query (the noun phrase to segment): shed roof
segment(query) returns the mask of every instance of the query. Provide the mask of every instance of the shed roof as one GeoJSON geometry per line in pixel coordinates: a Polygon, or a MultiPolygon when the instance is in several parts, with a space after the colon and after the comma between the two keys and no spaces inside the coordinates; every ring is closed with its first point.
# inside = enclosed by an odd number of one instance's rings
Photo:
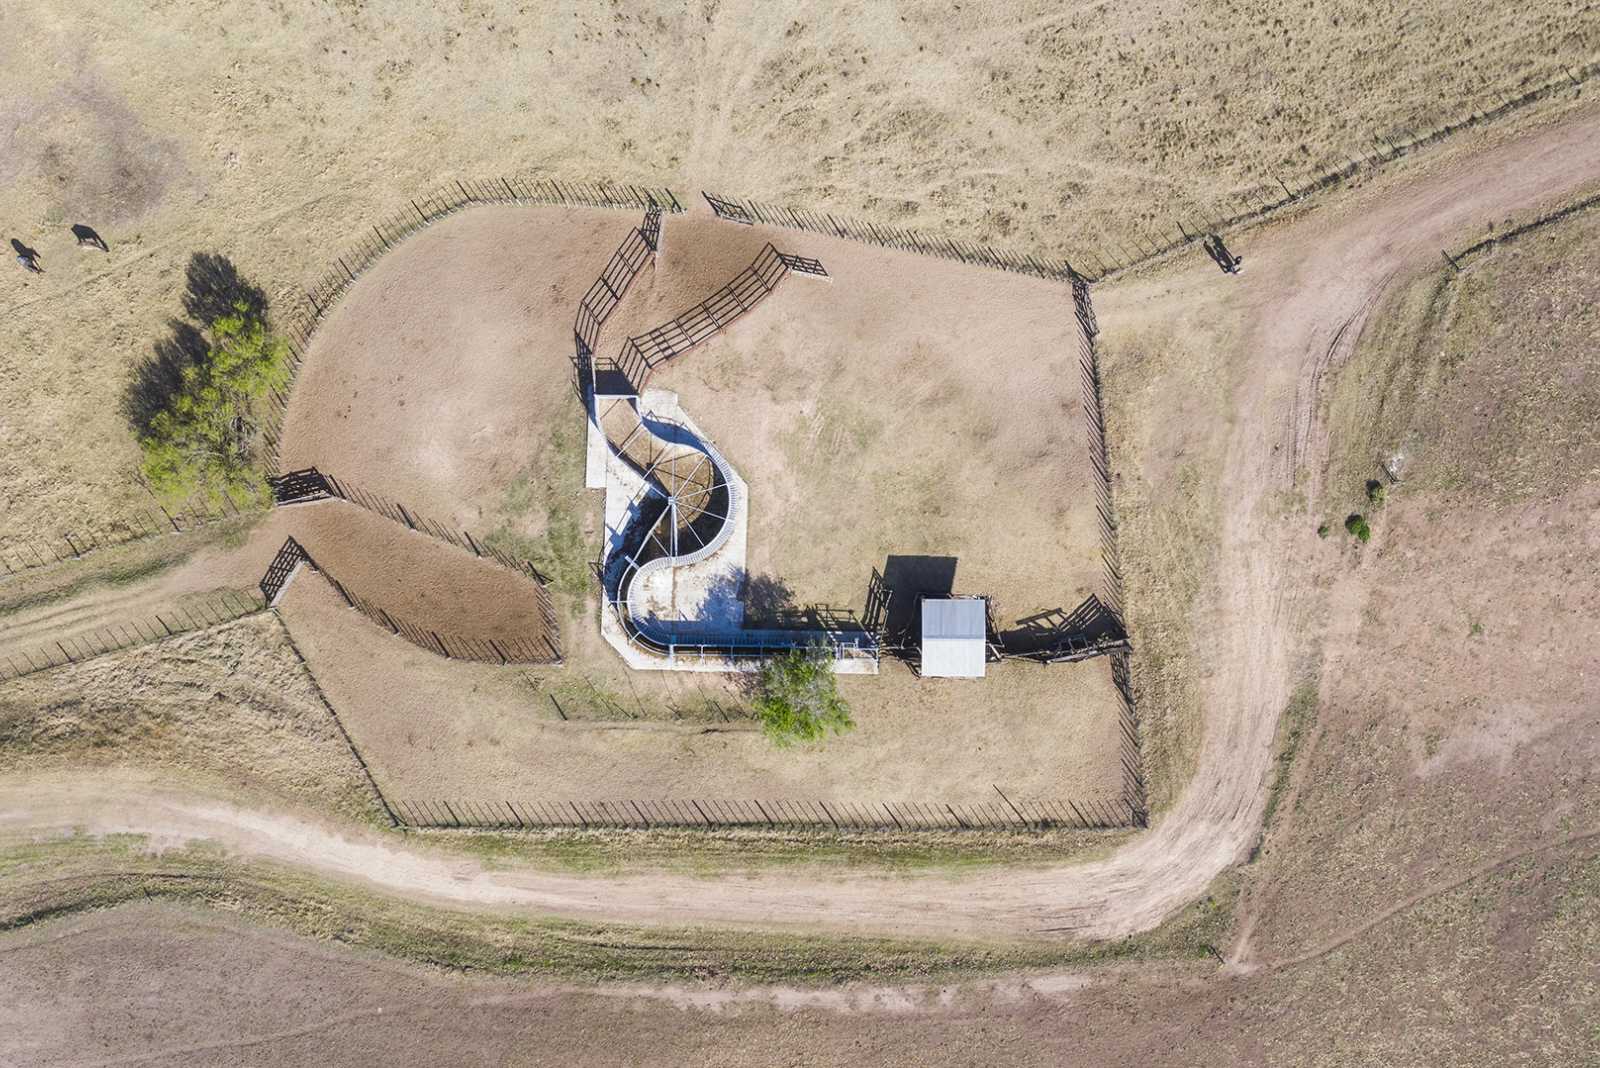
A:
{"type": "Polygon", "coordinates": [[[986,605],[982,598],[924,599],[922,604],[921,673],[927,677],[983,677],[985,673],[987,620],[986,605]]]}

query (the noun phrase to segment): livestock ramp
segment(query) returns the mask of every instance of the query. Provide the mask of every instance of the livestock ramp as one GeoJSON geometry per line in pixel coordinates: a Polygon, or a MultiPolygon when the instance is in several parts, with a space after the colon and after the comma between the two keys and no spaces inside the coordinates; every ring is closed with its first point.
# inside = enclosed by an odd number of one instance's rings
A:
{"type": "Polygon", "coordinates": [[[633,668],[649,670],[731,671],[754,669],[762,659],[800,646],[823,646],[831,651],[838,672],[877,673],[876,643],[863,631],[748,629],[743,626],[748,529],[747,488],[741,477],[682,409],[675,393],[649,389],[640,395],[596,395],[589,435],[605,444],[605,554],[602,571],[608,610],[602,614],[602,634],[633,668]]]}

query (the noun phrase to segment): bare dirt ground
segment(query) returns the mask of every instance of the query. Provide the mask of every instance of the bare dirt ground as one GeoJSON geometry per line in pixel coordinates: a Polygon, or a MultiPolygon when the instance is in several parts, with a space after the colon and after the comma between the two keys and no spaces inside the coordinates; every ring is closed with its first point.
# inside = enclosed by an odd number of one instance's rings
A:
{"type": "Polygon", "coordinates": [[[534,582],[499,565],[421,535],[385,517],[342,501],[326,501],[279,510],[290,513],[276,524],[292,533],[317,565],[361,597],[366,598],[393,615],[445,634],[468,639],[515,639],[537,644],[546,631],[542,602],[534,582]]]}
{"type": "MultiPolygon", "coordinates": [[[[1428,169],[1379,179],[1346,208],[1282,225],[1254,251],[1257,286],[1232,299],[1252,325],[1239,367],[1221,482],[1235,493],[1223,520],[1217,592],[1205,608],[1229,625],[1212,633],[1213,674],[1201,682],[1208,713],[1195,781],[1152,832],[1107,861],[987,883],[982,876],[939,884],[840,879],[824,887],[757,878],[729,886],[678,882],[669,877],[616,881],[601,899],[530,874],[435,870],[389,843],[352,840],[315,828],[185,799],[87,794],[70,786],[9,794],[5,808],[11,828],[83,825],[102,830],[149,830],[219,840],[240,849],[324,867],[326,871],[463,900],[536,903],[539,910],[694,916],[726,922],[772,923],[775,916],[795,924],[976,934],[995,931],[1112,936],[1147,927],[1199,892],[1214,874],[1243,857],[1259,826],[1279,713],[1290,696],[1298,650],[1291,638],[1305,608],[1279,607],[1295,588],[1286,571],[1310,548],[1305,531],[1290,523],[1273,495],[1293,488],[1297,467],[1320,467],[1323,446],[1317,434],[1302,435],[1297,422],[1315,415],[1314,396],[1297,405],[1297,385],[1315,379],[1340,326],[1367,305],[1376,286],[1409,265],[1424,263],[1487,217],[1501,217],[1572,190],[1596,173],[1600,143],[1594,113],[1502,142],[1470,158],[1444,156],[1428,169]],[[1298,465],[1291,460],[1299,440],[1310,442],[1298,465]]],[[[1114,331],[1118,317],[1224,290],[1206,263],[1106,291],[1103,327],[1114,331]]]]}
{"type": "Polygon", "coordinates": [[[634,680],[588,618],[570,625],[565,668],[525,669],[447,662],[368,627],[353,628],[338,597],[309,584],[289,592],[282,614],[385,791],[400,799],[526,800],[700,798],[816,799],[866,802],[916,800],[949,804],[998,804],[995,786],[1022,798],[1114,800],[1121,797],[1116,694],[1105,660],[1070,666],[1069,670],[1005,664],[977,690],[958,681],[931,684],[892,664],[879,677],[841,678],[841,692],[851,704],[858,729],[818,747],[776,751],[747,715],[728,681],[678,675],[634,680]]]}
{"type": "MultiPolygon", "coordinates": [[[[916,681],[902,669],[844,684],[861,729],[815,752],[776,754],[745,715],[733,682],[630,673],[596,635],[598,606],[584,562],[599,555],[599,504],[570,460],[584,433],[582,408],[571,387],[572,317],[580,298],[637,218],[620,212],[482,208],[434,225],[380,261],[354,285],[314,340],[284,428],[284,468],[312,466],[530,555],[569,589],[563,614],[565,665],[560,671],[512,672],[434,663],[368,634],[350,637],[329,596],[295,590],[285,611],[386,790],[412,798],[733,797],[998,803],[997,786],[1029,798],[1117,800],[1122,794],[1116,695],[1105,663],[1054,667],[1004,665],[980,686],[916,681]]],[[[772,240],[788,251],[823,258],[833,282],[790,276],[754,310],[651,383],[684,390],[684,400],[751,485],[753,571],[801,605],[862,611],[870,576],[892,554],[954,557],[956,590],[994,595],[1001,624],[1051,609],[1066,614],[1100,586],[1101,565],[1077,362],[1077,328],[1061,286],[821,237],[718,222],[703,212],[665,219],[664,254],[638,277],[601,336],[601,356],[713,294],[772,240]],[[1010,369],[997,382],[992,362],[1001,337],[1010,369]]],[[[433,580],[356,537],[328,569],[390,611],[405,615],[406,583],[433,580]]],[[[494,592],[459,588],[456,614],[496,611],[494,592]]],[[[334,542],[301,538],[315,559],[334,542]]]]}
{"type": "MultiPolygon", "coordinates": [[[[958,556],[960,590],[994,595],[1002,622],[1050,609],[1069,611],[1100,584],[1099,546],[1077,367],[1077,325],[1058,285],[813,235],[719,222],[700,212],[665,219],[665,254],[638,277],[601,335],[600,356],[705,299],[750,263],[765,243],[825,261],[832,284],[792,275],[748,315],[654,376],[651,384],[674,390],[752,487],[752,571],[791,585],[797,602],[861,610],[871,573],[892,553],[958,556]]],[[[572,321],[578,301],[637,218],[617,212],[482,208],[433,226],[386,257],[354,285],[313,342],[284,430],[283,466],[315,466],[480,534],[508,523],[519,537],[550,540],[552,519],[576,510],[592,547],[598,523],[592,496],[582,508],[561,501],[584,494],[558,454],[583,433],[582,410],[571,389],[572,321]]]]}
{"type": "MultiPolygon", "coordinates": [[[[34,573],[0,591],[0,653],[27,651],[139,620],[212,603],[221,592],[238,591],[258,597],[254,590],[287,537],[294,536],[318,564],[352,591],[398,617],[444,634],[469,639],[514,639],[537,643],[547,627],[533,582],[345,501],[326,501],[275,510],[251,527],[204,539],[190,557],[174,560],[150,576],[122,577],[92,555],[59,571],[34,573]]],[[[299,585],[320,585],[341,607],[339,626],[387,635],[387,630],[352,611],[309,569],[288,594],[295,597],[299,585]]],[[[161,552],[163,545],[129,546],[128,558],[144,559],[161,552]]]]}
{"type": "Polygon", "coordinates": [[[1067,9],[1039,0],[1008,4],[1004,15],[923,2],[870,12],[830,2],[785,9],[747,2],[692,5],[679,12],[493,0],[462,11],[381,12],[355,7],[236,11],[224,26],[199,7],[77,2],[9,13],[0,66],[0,210],[7,232],[42,252],[44,276],[9,267],[0,280],[0,392],[9,414],[0,436],[0,535],[53,527],[140,501],[130,476],[138,452],[116,407],[125,380],[176,311],[190,254],[223,251],[282,304],[324,270],[365,225],[439,182],[523,170],[720,189],[1073,255],[1089,245],[1133,244],[1132,225],[1173,233],[1177,218],[1219,214],[1217,203],[1370,152],[1373,137],[1429,127],[1499,103],[1503,95],[1593,60],[1600,34],[1584,0],[1487,4],[1440,0],[1423,8],[1377,10],[1356,0],[1200,7],[1171,0],[1067,9]],[[67,226],[91,224],[112,246],[108,257],[75,249],[67,226]]]}
{"type": "MultiPolygon", "coordinates": [[[[799,604],[822,603],[861,610],[870,573],[892,554],[954,557],[956,592],[990,594],[1001,626],[1047,609],[1069,612],[1100,585],[1101,565],[1078,363],[1078,328],[1062,286],[807,234],[758,227],[732,227],[746,265],[763,243],[823,261],[833,279],[824,284],[795,273],[732,328],[663,367],[651,384],[672,389],[750,485],[750,571],[785,583],[799,604]]],[[[695,293],[675,286],[671,258],[638,296],[620,307],[618,334],[660,323],[695,293]]],[[[693,255],[727,226],[695,218],[668,228],[668,250],[693,255]]]]}
{"type": "MultiPolygon", "coordinates": [[[[479,208],[436,224],[409,239],[360,278],[318,330],[299,378],[283,431],[282,464],[286,470],[313,465],[432,517],[484,535],[500,521],[504,499],[518,481],[540,487],[532,504],[544,513],[558,443],[566,434],[581,452],[584,414],[572,384],[573,322],[578,303],[629,230],[639,225],[642,214],[584,208],[479,208]]],[[[546,533],[546,515],[529,515],[523,532],[536,538],[546,533]]],[[[583,493],[581,475],[575,483],[549,489],[575,499],[583,493]]]]}

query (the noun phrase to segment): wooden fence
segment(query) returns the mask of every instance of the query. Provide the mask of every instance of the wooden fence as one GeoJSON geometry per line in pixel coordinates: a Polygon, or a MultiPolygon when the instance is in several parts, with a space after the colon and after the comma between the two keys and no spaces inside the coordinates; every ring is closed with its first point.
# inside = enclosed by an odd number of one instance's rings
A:
{"type": "Polygon", "coordinates": [[[223,590],[203,598],[193,599],[126,621],[107,625],[87,634],[63,638],[32,649],[0,655],[0,680],[6,680],[79,662],[136,646],[219,625],[262,610],[266,603],[253,591],[223,590]]]}
{"type": "Polygon", "coordinates": [[[1600,193],[1579,200],[1553,211],[1544,213],[1532,219],[1475,242],[1461,251],[1453,254],[1444,250],[1444,257],[1451,267],[1459,271],[1463,263],[1484,252],[1556,223],[1600,208],[1600,193]]]}
{"type": "MultiPolygon", "coordinates": [[[[1126,637],[1124,593],[1116,515],[1104,416],[1103,382],[1099,363],[1097,341],[1099,330],[1088,281],[1075,273],[1071,279],[1073,313],[1079,327],[1081,397],[1087,429],[1089,459],[1094,472],[1102,552],[1103,571],[1101,603],[1114,620],[1117,634],[1126,637]]],[[[1142,731],[1132,684],[1130,650],[1126,641],[1110,649],[1112,676],[1119,702],[1120,758],[1124,774],[1124,799],[1138,827],[1148,825],[1147,793],[1142,752],[1142,731]]]]}
{"type": "Polygon", "coordinates": [[[486,204],[533,204],[646,210],[658,221],[662,213],[681,213],[684,207],[670,189],[609,182],[578,182],[536,177],[501,177],[488,179],[459,180],[407,201],[397,212],[375,222],[356,244],[335,258],[334,265],[304,291],[302,302],[275,323],[290,345],[291,374],[289,384],[272,396],[264,432],[270,474],[278,473],[282,421],[295,380],[317,326],[357,278],[379,258],[418,230],[468,207],[486,204]]]}
{"type": "Polygon", "coordinates": [[[350,606],[393,634],[412,644],[446,658],[492,664],[510,664],[559,665],[562,661],[560,650],[547,634],[535,639],[514,638],[476,639],[442,633],[395,615],[354,593],[332,575],[318,568],[322,575],[350,606]]]}
{"type": "Polygon", "coordinates": [[[1123,772],[1123,800],[1133,814],[1133,822],[1140,827],[1148,826],[1148,811],[1146,781],[1142,750],[1142,730],[1133,692],[1130,655],[1127,649],[1110,654],[1113,683],[1118,692],[1119,742],[1119,759],[1123,772]]]}
{"type": "Polygon", "coordinates": [[[1205,239],[1207,233],[1219,233],[1257,222],[1316,193],[1336,186],[1362,173],[1438,143],[1462,131],[1491,122],[1566,90],[1579,91],[1585,83],[1600,73],[1600,61],[1550,80],[1514,96],[1503,96],[1498,106],[1473,112],[1455,121],[1421,132],[1404,128],[1373,136],[1341,161],[1309,176],[1286,181],[1280,176],[1235,196],[1229,203],[1197,204],[1172,221],[1177,237],[1135,231],[1113,243],[1115,254],[1095,254],[1097,282],[1205,239]]]}
{"type": "Polygon", "coordinates": [[[1097,338],[1099,332],[1087,281],[1076,275],[1072,280],[1073,313],[1079,325],[1080,379],[1083,411],[1087,428],[1088,455],[1094,476],[1097,515],[1101,539],[1103,570],[1101,601],[1124,633],[1124,593],[1117,533],[1117,525],[1104,417],[1103,385],[1098,357],[1097,338]]]}
{"type": "Polygon", "coordinates": [[[702,196],[718,217],[746,224],[760,223],[820,233],[832,236],[981,266],[1050,279],[1065,279],[1073,269],[1066,259],[993,247],[965,240],[802,208],[782,207],[753,200],[702,192],[702,196]]]}
{"type": "Polygon", "coordinates": [[[778,253],[779,258],[788,270],[807,274],[831,280],[829,274],[818,259],[791,254],[778,253]]]}
{"type": "Polygon", "coordinates": [[[628,373],[613,359],[597,363],[595,355],[601,329],[645,264],[652,261],[660,244],[660,220],[658,212],[653,218],[647,213],[644,225],[630,232],[608,262],[597,281],[588,289],[579,304],[574,323],[575,354],[574,359],[574,387],[586,406],[590,403],[595,371],[628,373]]]}
{"type": "Polygon", "coordinates": [[[189,531],[211,523],[247,514],[251,506],[242,509],[229,498],[212,503],[191,498],[181,509],[170,511],[157,502],[148,508],[131,511],[113,519],[97,523],[84,522],[46,535],[9,537],[0,542],[0,578],[75,559],[97,550],[168,534],[189,531]]]}
{"type": "Polygon", "coordinates": [[[994,803],[960,804],[933,802],[856,802],[805,800],[742,800],[720,799],[650,800],[387,800],[402,827],[421,829],[485,829],[508,830],[555,829],[779,829],[857,831],[986,831],[1064,829],[1114,829],[1143,825],[1141,815],[1121,799],[1061,800],[1013,800],[1002,794],[994,803]]]}
{"type": "Polygon", "coordinates": [[[705,341],[737,320],[773,291],[787,274],[796,271],[826,279],[830,277],[819,260],[782,253],[768,242],[749,267],[704,301],[656,328],[627,339],[614,365],[637,387],[641,387],[655,368],[705,341]]]}
{"type": "Polygon", "coordinates": [[[1563,92],[1577,92],[1600,72],[1600,62],[1594,62],[1517,94],[1502,96],[1499,104],[1425,131],[1403,128],[1375,135],[1333,164],[1298,179],[1274,175],[1221,201],[1195,196],[1178,199],[1179,206],[1168,211],[1171,227],[1154,231],[1137,225],[1075,252],[1072,265],[1064,258],[997,248],[917,230],[873,223],[812,209],[780,206],[724,194],[701,193],[720,218],[746,224],[760,223],[815,232],[986,267],[1050,278],[1067,278],[1069,270],[1097,282],[1202,241],[1209,233],[1220,233],[1248,225],[1362,173],[1563,92]]]}
{"type": "Polygon", "coordinates": [[[289,537],[269,564],[258,587],[264,603],[269,607],[276,607],[285,591],[297,575],[301,567],[308,562],[309,556],[293,537],[289,537]]]}
{"type": "Polygon", "coordinates": [[[548,587],[549,580],[532,562],[515,557],[486,543],[484,539],[425,516],[411,508],[314,468],[307,468],[277,476],[270,480],[276,502],[281,506],[304,503],[330,498],[336,498],[358,506],[427,536],[493,561],[508,569],[530,577],[542,587],[548,587]]]}
{"type": "Polygon", "coordinates": [[[661,249],[662,217],[663,212],[659,206],[653,205],[646,210],[644,222],[639,229],[641,237],[653,252],[659,254],[661,249]]]}
{"type": "Polygon", "coordinates": [[[547,597],[541,598],[546,632],[534,638],[470,638],[443,633],[396,615],[354,592],[316,562],[294,538],[290,537],[279,550],[262,579],[260,590],[264,603],[275,606],[302,565],[314,570],[352,607],[381,627],[412,644],[446,658],[493,664],[523,664],[556,665],[563,662],[554,629],[555,619],[547,597]]]}

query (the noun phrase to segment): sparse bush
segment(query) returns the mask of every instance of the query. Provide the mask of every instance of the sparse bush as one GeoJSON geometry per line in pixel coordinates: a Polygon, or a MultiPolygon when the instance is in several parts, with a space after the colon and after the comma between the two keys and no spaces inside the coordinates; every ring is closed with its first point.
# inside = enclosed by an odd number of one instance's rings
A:
{"type": "Polygon", "coordinates": [[[1369,480],[1366,484],[1366,495],[1369,502],[1376,507],[1381,507],[1386,501],[1386,486],[1378,480],[1369,480]]]}
{"type": "Polygon", "coordinates": [[[766,735],[777,748],[786,748],[797,742],[819,741],[830,732],[839,734],[855,728],[847,704],[838,696],[832,661],[821,647],[795,648],[762,666],[753,705],[766,735]]]}
{"type": "Polygon", "coordinates": [[[1369,541],[1371,536],[1370,526],[1364,516],[1360,514],[1351,514],[1345,522],[1345,529],[1360,541],[1364,543],[1369,541]]]}
{"type": "Polygon", "coordinates": [[[288,343],[270,333],[262,319],[243,301],[235,304],[235,314],[220,316],[209,323],[205,350],[181,372],[181,380],[150,419],[139,441],[144,452],[143,473],[158,496],[175,501],[199,494],[216,503],[225,495],[237,501],[264,500],[267,492],[253,453],[262,401],[270,390],[285,387],[289,376],[288,343]]]}

